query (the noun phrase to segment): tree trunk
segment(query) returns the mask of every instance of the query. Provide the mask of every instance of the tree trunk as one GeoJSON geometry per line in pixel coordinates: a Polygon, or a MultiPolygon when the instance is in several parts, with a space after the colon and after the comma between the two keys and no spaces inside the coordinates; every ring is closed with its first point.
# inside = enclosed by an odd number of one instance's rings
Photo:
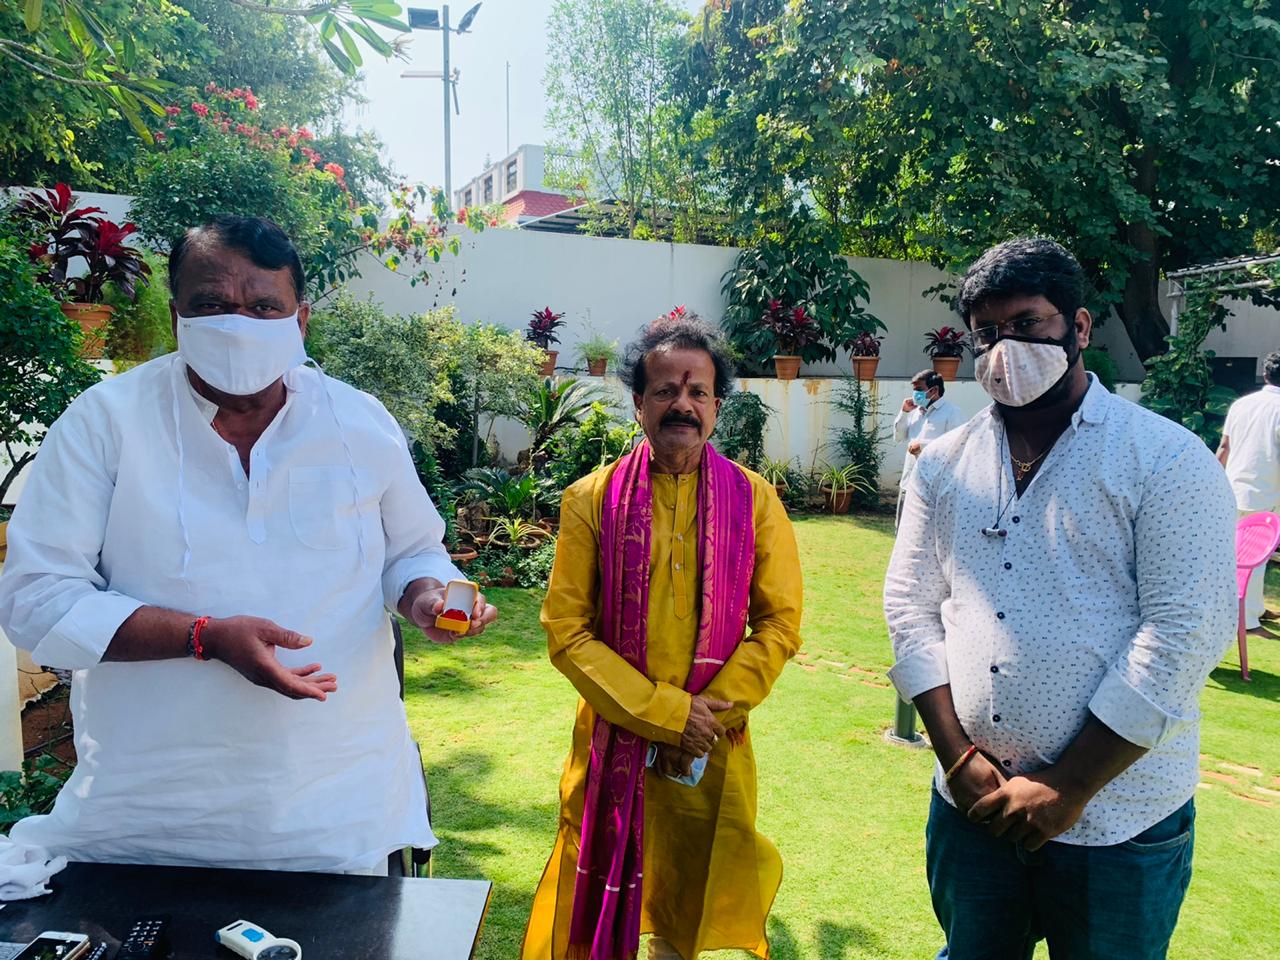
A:
{"type": "MultiPolygon", "coordinates": [[[[1131,266],[1124,288],[1122,300],[1117,309],[1136,351],[1143,363],[1167,350],[1165,339],[1169,332],[1169,325],[1160,308],[1159,293],[1161,258],[1159,238],[1150,223],[1132,222],[1123,226],[1127,241],[1137,252],[1140,259],[1131,266]]],[[[1153,211],[1157,173],[1155,148],[1149,146],[1132,160],[1135,188],[1152,203],[1153,211]]]]}

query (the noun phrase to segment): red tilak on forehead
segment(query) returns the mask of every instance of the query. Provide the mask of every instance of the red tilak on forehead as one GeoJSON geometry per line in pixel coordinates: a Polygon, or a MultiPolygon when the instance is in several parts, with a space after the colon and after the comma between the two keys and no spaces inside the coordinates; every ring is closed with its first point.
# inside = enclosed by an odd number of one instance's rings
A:
{"type": "Polygon", "coordinates": [[[682,387],[683,386],[689,383],[691,376],[691,372],[686,370],[683,375],[681,382],[682,387]]]}

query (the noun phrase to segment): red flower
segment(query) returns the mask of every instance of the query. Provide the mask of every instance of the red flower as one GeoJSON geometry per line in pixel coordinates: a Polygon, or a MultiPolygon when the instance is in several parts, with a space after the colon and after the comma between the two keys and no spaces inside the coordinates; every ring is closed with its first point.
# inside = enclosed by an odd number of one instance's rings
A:
{"type": "Polygon", "coordinates": [[[488,227],[495,227],[499,226],[499,220],[496,218],[491,218],[488,222],[488,227]]]}
{"type": "Polygon", "coordinates": [[[300,127],[297,132],[297,136],[306,140],[314,140],[314,134],[305,127],[300,127]]]}
{"type": "Polygon", "coordinates": [[[256,97],[251,93],[247,93],[244,98],[244,102],[247,109],[252,110],[257,110],[260,104],[256,97]]]}
{"type": "Polygon", "coordinates": [[[154,135],[154,140],[159,143],[165,142],[167,138],[165,132],[156,132],[154,135]]]}
{"type": "Polygon", "coordinates": [[[237,99],[241,98],[244,94],[243,88],[238,87],[231,91],[230,97],[237,99]]]}
{"type": "Polygon", "coordinates": [[[165,112],[167,116],[175,116],[181,113],[181,108],[175,105],[170,105],[165,108],[165,112]]]}
{"type": "Polygon", "coordinates": [[[205,104],[198,102],[192,102],[191,107],[192,111],[200,117],[203,118],[208,116],[209,109],[205,104]]]}
{"type": "Polygon", "coordinates": [[[345,169],[340,165],[333,162],[329,162],[324,165],[323,170],[328,173],[332,174],[335,178],[342,179],[345,175],[345,169]]]}
{"type": "Polygon", "coordinates": [[[289,129],[285,126],[280,126],[271,130],[272,136],[278,139],[289,133],[289,129]]]}
{"type": "Polygon", "coordinates": [[[44,258],[48,252],[48,248],[47,244],[39,243],[35,243],[30,246],[28,251],[30,260],[34,262],[44,258]]]}
{"type": "Polygon", "coordinates": [[[240,123],[235,126],[235,132],[242,135],[248,135],[252,132],[250,126],[240,123]]]}
{"type": "Polygon", "coordinates": [[[204,91],[208,94],[212,94],[219,91],[217,84],[213,82],[209,82],[204,88],[204,91]]]}
{"type": "Polygon", "coordinates": [[[288,138],[287,142],[290,147],[296,147],[299,139],[298,134],[291,134],[288,138]]]}
{"type": "Polygon", "coordinates": [[[467,220],[467,207],[463,207],[458,210],[456,217],[456,222],[460,224],[465,224],[467,220]]]}

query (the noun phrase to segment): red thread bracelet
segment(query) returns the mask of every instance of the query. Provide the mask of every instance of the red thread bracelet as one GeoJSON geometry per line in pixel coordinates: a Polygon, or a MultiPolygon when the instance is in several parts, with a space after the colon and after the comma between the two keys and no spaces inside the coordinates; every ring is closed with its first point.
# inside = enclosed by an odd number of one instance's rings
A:
{"type": "Polygon", "coordinates": [[[950,769],[947,770],[944,775],[944,782],[950,782],[953,777],[976,753],[978,748],[975,745],[971,744],[961,757],[953,763],[950,769]]]}
{"type": "Polygon", "coordinates": [[[204,628],[211,618],[207,616],[203,616],[195,620],[191,628],[189,642],[190,652],[195,659],[205,661],[209,659],[205,652],[203,645],[200,638],[204,628]]]}

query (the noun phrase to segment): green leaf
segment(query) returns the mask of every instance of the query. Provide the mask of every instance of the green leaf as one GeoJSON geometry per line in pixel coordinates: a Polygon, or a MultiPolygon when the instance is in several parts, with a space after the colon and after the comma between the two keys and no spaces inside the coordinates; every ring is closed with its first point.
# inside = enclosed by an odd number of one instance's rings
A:
{"type": "Polygon", "coordinates": [[[403,33],[408,33],[411,29],[406,22],[402,21],[391,16],[387,16],[371,13],[365,13],[361,18],[387,28],[403,33]]]}
{"type": "Polygon", "coordinates": [[[38,30],[41,23],[43,11],[43,0],[26,0],[24,11],[24,19],[27,30],[33,33],[38,30]]]}
{"type": "Polygon", "coordinates": [[[330,40],[324,40],[323,44],[327,54],[340,71],[350,76],[356,72],[356,67],[342,50],[330,40]]]}
{"type": "Polygon", "coordinates": [[[394,48],[365,23],[359,22],[349,22],[348,27],[365,41],[371,49],[385,57],[390,56],[394,53],[394,48]]]}
{"type": "Polygon", "coordinates": [[[354,39],[346,29],[339,25],[336,32],[348,57],[357,69],[362,65],[362,56],[354,39]]]}

